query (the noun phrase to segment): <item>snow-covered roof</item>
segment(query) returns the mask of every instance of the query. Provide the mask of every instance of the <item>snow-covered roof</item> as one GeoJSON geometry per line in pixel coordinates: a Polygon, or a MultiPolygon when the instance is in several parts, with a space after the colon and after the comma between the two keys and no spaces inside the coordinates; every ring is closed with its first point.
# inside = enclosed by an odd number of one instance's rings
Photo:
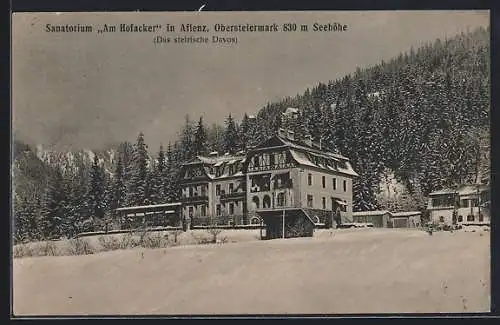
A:
{"type": "Polygon", "coordinates": [[[408,211],[406,212],[396,212],[392,213],[392,217],[402,217],[419,216],[421,215],[421,212],[419,211],[408,211]]]}
{"type": "Polygon", "coordinates": [[[194,159],[188,162],[183,163],[182,165],[193,165],[200,164],[200,163],[212,165],[219,166],[230,161],[241,161],[245,159],[245,156],[227,155],[223,155],[225,156],[214,157],[198,156],[194,159]]]}
{"type": "Polygon", "coordinates": [[[283,112],[283,115],[287,115],[285,116],[296,114],[298,113],[298,109],[297,108],[289,107],[283,112]]]}
{"type": "Polygon", "coordinates": [[[292,149],[290,152],[292,156],[299,164],[311,166],[315,166],[315,164],[311,162],[305,153],[297,151],[292,149]]]}
{"type": "Polygon", "coordinates": [[[464,185],[459,188],[458,193],[460,195],[477,195],[479,190],[480,193],[488,189],[488,187],[484,185],[464,185]]]}
{"type": "Polygon", "coordinates": [[[340,154],[335,153],[323,150],[306,145],[297,141],[293,141],[287,138],[279,136],[277,136],[284,144],[293,148],[304,150],[326,158],[336,158],[342,160],[348,160],[348,158],[340,154]]]}
{"type": "MultiPolygon", "coordinates": [[[[296,150],[290,148],[290,152],[294,160],[298,163],[302,165],[308,166],[317,167],[334,171],[352,176],[359,176],[353,169],[349,161],[345,161],[345,169],[338,165],[336,169],[335,167],[328,165],[326,166],[320,163],[316,164],[312,161],[310,159],[306,153],[296,150]]],[[[332,160],[338,161],[338,159],[333,158],[332,160]]],[[[332,159],[332,158],[328,157],[327,159],[332,159]]]]}
{"type": "Polygon", "coordinates": [[[439,190],[429,193],[429,196],[443,195],[448,194],[455,194],[458,192],[455,190],[446,188],[444,189],[439,190]]]}
{"type": "Polygon", "coordinates": [[[386,210],[375,210],[373,211],[369,211],[353,212],[353,217],[360,216],[377,216],[387,214],[393,215],[390,212],[386,210]]]}
{"type": "Polygon", "coordinates": [[[348,162],[346,162],[346,168],[338,167],[338,171],[344,173],[344,174],[348,174],[354,176],[359,176],[359,174],[355,172],[350,163],[348,162]]]}
{"type": "Polygon", "coordinates": [[[179,202],[174,202],[172,203],[158,204],[154,205],[136,206],[128,207],[118,208],[114,211],[131,211],[135,210],[148,209],[161,208],[170,207],[179,206],[182,204],[179,202]]]}
{"type": "Polygon", "coordinates": [[[429,196],[443,195],[447,194],[454,195],[452,194],[467,195],[472,195],[477,194],[478,190],[481,192],[487,191],[489,188],[488,186],[481,184],[476,185],[474,184],[465,184],[464,185],[460,185],[457,189],[453,189],[447,188],[439,190],[429,193],[429,196]]]}

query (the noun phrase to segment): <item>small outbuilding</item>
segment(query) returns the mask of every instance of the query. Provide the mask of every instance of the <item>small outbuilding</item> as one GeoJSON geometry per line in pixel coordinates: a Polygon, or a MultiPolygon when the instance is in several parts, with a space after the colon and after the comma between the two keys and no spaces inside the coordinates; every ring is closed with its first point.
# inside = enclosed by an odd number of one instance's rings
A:
{"type": "Polygon", "coordinates": [[[375,211],[371,211],[353,212],[353,221],[356,223],[369,223],[373,224],[373,227],[387,227],[390,221],[392,215],[390,211],[384,210],[377,210],[375,211]]]}
{"type": "Polygon", "coordinates": [[[390,221],[393,228],[415,228],[420,226],[421,222],[421,212],[419,211],[410,211],[406,212],[396,212],[392,213],[390,221]]]}

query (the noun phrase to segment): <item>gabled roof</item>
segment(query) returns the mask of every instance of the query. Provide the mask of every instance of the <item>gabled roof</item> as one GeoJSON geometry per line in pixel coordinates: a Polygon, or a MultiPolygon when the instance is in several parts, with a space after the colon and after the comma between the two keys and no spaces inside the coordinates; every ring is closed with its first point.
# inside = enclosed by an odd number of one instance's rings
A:
{"type": "Polygon", "coordinates": [[[488,191],[489,187],[489,186],[482,184],[463,184],[454,189],[447,188],[439,190],[429,193],[429,196],[444,195],[448,194],[451,195],[459,194],[460,195],[466,195],[477,194],[478,188],[480,192],[488,191]]]}
{"type": "Polygon", "coordinates": [[[359,176],[353,169],[349,161],[349,159],[339,154],[320,150],[316,148],[308,146],[298,141],[294,141],[277,135],[275,135],[260,144],[251,151],[256,152],[262,149],[276,147],[285,147],[289,148],[293,159],[299,164],[338,172],[352,176],[359,176]],[[315,157],[323,158],[329,161],[341,162],[341,164],[337,164],[337,169],[332,165],[317,163],[315,157]]]}
{"type": "Polygon", "coordinates": [[[476,185],[474,184],[466,184],[468,185],[464,185],[459,188],[458,193],[460,195],[477,195],[478,191],[481,192],[483,192],[489,189],[489,187],[485,185],[481,184],[476,185]]]}
{"type": "Polygon", "coordinates": [[[276,135],[262,142],[254,148],[253,147],[252,151],[257,151],[258,149],[262,149],[272,147],[286,146],[292,148],[313,153],[317,155],[322,156],[326,158],[335,158],[341,160],[349,160],[348,158],[340,154],[318,149],[319,148],[311,147],[304,143],[297,141],[292,140],[276,135]]]}
{"type": "Polygon", "coordinates": [[[446,188],[444,189],[439,190],[429,193],[429,196],[443,195],[450,194],[448,195],[453,195],[457,193],[457,191],[452,189],[446,188]]]}

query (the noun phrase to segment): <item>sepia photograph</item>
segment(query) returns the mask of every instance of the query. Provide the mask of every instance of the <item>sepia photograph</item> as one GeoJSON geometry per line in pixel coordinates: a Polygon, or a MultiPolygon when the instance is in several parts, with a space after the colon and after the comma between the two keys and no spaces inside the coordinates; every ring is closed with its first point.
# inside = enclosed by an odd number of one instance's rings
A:
{"type": "Polygon", "coordinates": [[[11,15],[11,139],[11,317],[54,316],[329,315],[484,313],[491,312],[490,195],[490,119],[491,103],[490,14],[489,10],[365,11],[206,11],[202,8],[188,12],[16,12],[11,15]]]}

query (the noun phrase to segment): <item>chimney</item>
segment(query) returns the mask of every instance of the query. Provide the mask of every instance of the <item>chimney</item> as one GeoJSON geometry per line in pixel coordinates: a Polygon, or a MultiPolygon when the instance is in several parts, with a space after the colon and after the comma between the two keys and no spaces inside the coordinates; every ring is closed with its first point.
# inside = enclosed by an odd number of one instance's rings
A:
{"type": "Polygon", "coordinates": [[[290,140],[294,140],[294,131],[290,130],[287,130],[287,138],[290,140]]]}

